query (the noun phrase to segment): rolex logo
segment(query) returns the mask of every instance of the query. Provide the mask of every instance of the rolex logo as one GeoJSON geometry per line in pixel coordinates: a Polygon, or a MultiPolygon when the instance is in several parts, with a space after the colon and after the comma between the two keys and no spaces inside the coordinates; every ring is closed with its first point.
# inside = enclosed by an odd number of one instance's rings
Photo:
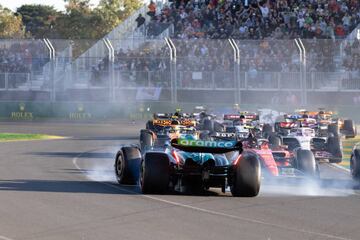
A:
{"type": "Polygon", "coordinates": [[[19,106],[19,110],[22,112],[26,111],[25,110],[25,103],[20,103],[19,106]]]}
{"type": "Polygon", "coordinates": [[[77,109],[78,112],[84,112],[84,108],[83,104],[78,104],[77,109]]]}

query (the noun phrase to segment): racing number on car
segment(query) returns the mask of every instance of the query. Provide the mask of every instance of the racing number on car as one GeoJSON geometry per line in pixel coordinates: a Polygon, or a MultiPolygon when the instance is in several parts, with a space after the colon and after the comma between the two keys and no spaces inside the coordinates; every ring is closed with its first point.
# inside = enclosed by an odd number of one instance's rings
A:
{"type": "Polygon", "coordinates": [[[223,133],[217,132],[216,135],[218,137],[224,138],[228,138],[235,137],[235,133],[223,133]]]}

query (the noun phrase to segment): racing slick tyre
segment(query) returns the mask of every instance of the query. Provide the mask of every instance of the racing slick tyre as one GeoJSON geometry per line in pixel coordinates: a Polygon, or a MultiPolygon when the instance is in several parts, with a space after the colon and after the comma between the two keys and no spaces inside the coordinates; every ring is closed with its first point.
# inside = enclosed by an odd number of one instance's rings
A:
{"type": "Polygon", "coordinates": [[[275,149],[280,147],[282,145],[282,141],[280,137],[274,134],[273,134],[269,136],[269,144],[271,149],[275,149]]]}
{"type": "Polygon", "coordinates": [[[336,137],[332,136],[327,138],[327,151],[333,155],[333,158],[329,159],[329,162],[332,163],[339,163],[342,161],[343,153],[342,155],[341,142],[340,137],[336,137]]]}
{"type": "Polygon", "coordinates": [[[223,125],[216,121],[213,121],[213,130],[216,132],[223,132],[225,131],[225,127],[223,125]]]}
{"type": "Polygon", "coordinates": [[[282,132],[281,123],[279,122],[275,122],[274,127],[274,131],[277,133],[281,133],[282,132]]]}
{"type": "Polygon", "coordinates": [[[154,142],[153,135],[150,131],[146,130],[141,130],[140,135],[140,142],[141,150],[144,150],[146,147],[150,147],[154,145],[154,142]]]}
{"type": "Polygon", "coordinates": [[[140,185],[142,193],[147,194],[158,194],[165,193],[168,189],[170,178],[170,173],[169,160],[166,154],[164,153],[149,152],[145,154],[144,159],[141,164],[140,171],[140,185]]]}
{"type": "Polygon", "coordinates": [[[204,119],[203,126],[203,130],[207,130],[211,132],[215,131],[214,130],[214,121],[213,121],[209,119],[204,119]]]}
{"type": "Polygon", "coordinates": [[[358,150],[355,150],[352,154],[350,160],[350,169],[352,177],[355,180],[360,180],[360,156],[358,150]]]}
{"type": "Polygon", "coordinates": [[[319,172],[317,164],[314,156],[311,150],[299,149],[296,153],[296,160],[298,169],[303,172],[306,176],[313,177],[317,177],[319,176],[319,172]]]}
{"type": "Polygon", "coordinates": [[[150,119],[146,124],[146,129],[149,130],[153,131],[154,130],[154,126],[152,121],[150,119]]]}
{"type": "Polygon", "coordinates": [[[349,120],[344,120],[343,131],[344,129],[346,138],[354,138],[356,135],[356,128],[354,123],[353,120],[351,120],[347,119],[349,120]]]}
{"type": "Polygon", "coordinates": [[[329,125],[328,126],[328,133],[332,133],[335,137],[338,137],[340,134],[339,128],[337,124],[331,124],[329,125]]]}
{"type": "Polygon", "coordinates": [[[210,136],[210,132],[208,131],[201,131],[199,135],[199,138],[202,140],[210,140],[211,139],[210,136]]]}
{"type": "Polygon", "coordinates": [[[119,184],[124,184],[133,185],[137,184],[139,177],[140,172],[141,154],[139,149],[135,147],[124,147],[117,153],[115,161],[115,173],[117,180],[119,184]]]}
{"type": "Polygon", "coordinates": [[[231,192],[234,197],[254,197],[258,195],[260,189],[261,179],[261,167],[259,159],[254,155],[244,155],[237,164],[234,169],[234,174],[230,188],[231,192]]]}
{"type": "Polygon", "coordinates": [[[274,131],[273,127],[269,124],[264,124],[263,129],[263,136],[266,138],[268,138],[274,131]]]}

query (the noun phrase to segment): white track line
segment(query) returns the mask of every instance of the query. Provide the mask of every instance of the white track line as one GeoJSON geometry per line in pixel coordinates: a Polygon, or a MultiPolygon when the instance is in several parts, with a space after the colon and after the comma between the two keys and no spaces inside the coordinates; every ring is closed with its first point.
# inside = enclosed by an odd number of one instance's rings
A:
{"type": "MultiPolygon", "coordinates": [[[[210,210],[189,205],[167,200],[161,198],[148,195],[139,194],[137,192],[125,189],[107,182],[93,181],[105,185],[114,189],[129,193],[135,195],[145,198],[168,204],[175,206],[193,210],[200,212],[209,214],[228,218],[238,220],[249,222],[249,223],[258,224],[270,227],[274,227],[288,231],[298,232],[305,234],[313,235],[330,239],[347,240],[351,240],[350,238],[346,238],[334,235],[316,232],[305,230],[307,229],[298,229],[263,221],[250,218],[242,217],[234,215],[224,213],[210,210]]],[[[76,157],[74,157],[72,161],[75,167],[86,176],[86,172],[80,168],[77,162],[78,158],[84,154],[89,153],[96,151],[97,150],[94,150],[81,153],[76,157]]]]}
{"type": "Polygon", "coordinates": [[[328,165],[338,169],[342,170],[348,173],[352,172],[350,170],[350,169],[344,167],[338,164],[334,163],[331,163],[328,165]]]}
{"type": "Polygon", "coordinates": [[[9,238],[8,238],[4,236],[0,236],[0,240],[14,240],[9,238]]]}

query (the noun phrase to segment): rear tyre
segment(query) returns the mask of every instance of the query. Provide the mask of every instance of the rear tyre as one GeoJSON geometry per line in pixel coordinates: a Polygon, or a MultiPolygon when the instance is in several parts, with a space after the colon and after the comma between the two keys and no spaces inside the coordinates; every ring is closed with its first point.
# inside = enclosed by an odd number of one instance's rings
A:
{"type": "Polygon", "coordinates": [[[331,124],[329,125],[328,126],[328,133],[331,134],[329,133],[333,134],[334,137],[339,137],[340,133],[339,128],[337,124],[331,124]]]}
{"type": "Polygon", "coordinates": [[[343,153],[342,155],[341,145],[340,141],[341,141],[339,137],[328,137],[327,144],[327,151],[331,153],[333,156],[333,158],[329,159],[329,162],[334,163],[339,163],[342,161],[343,153]]]}
{"type": "Polygon", "coordinates": [[[315,158],[313,154],[310,150],[299,149],[296,153],[296,157],[297,165],[298,169],[303,172],[306,176],[313,177],[318,177],[319,173],[317,164],[315,158]]]}
{"type": "Polygon", "coordinates": [[[149,120],[146,124],[146,129],[149,130],[153,131],[154,129],[153,121],[149,120]]]}
{"type": "Polygon", "coordinates": [[[267,138],[274,132],[274,128],[269,124],[264,124],[263,129],[263,135],[266,139],[267,138]]]}
{"type": "Polygon", "coordinates": [[[214,130],[214,122],[212,120],[208,119],[204,119],[203,126],[204,124],[204,129],[202,130],[209,130],[207,131],[213,132],[214,130]]]}
{"type": "Polygon", "coordinates": [[[140,184],[142,193],[147,194],[159,194],[164,193],[168,190],[170,175],[169,160],[166,154],[153,153],[149,152],[150,153],[146,153],[144,159],[141,164],[140,179],[140,184]]]}
{"type": "Polygon", "coordinates": [[[140,171],[141,154],[138,148],[134,147],[124,147],[117,153],[115,161],[115,173],[117,180],[119,184],[123,184],[134,185],[138,183],[138,182],[140,171]]]}
{"type": "Polygon", "coordinates": [[[225,131],[225,127],[221,124],[219,122],[213,121],[213,128],[215,132],[223,132],[225,131]]]}
{"type": "Polygon", "coordinates": [[[231,187],[231,192],[234,197],[254,197],[258,195],[260,189],[261,177],[261,168],[259,159],[255,156],[247,155],[249,156],[243,156],[239,161],[235,167],[233,179],[231,187]]]}
{"type": "Polygon", "coordinates": [[[345,132],[346,139],[347,138],[354,138],[356,135],[356,128],[354,123],[353,120],[344,120],[344,124],[343,129],[345,132]]]}
{"type": "Polygon", "coordinates": [[[360,180],[360,158],[359,154],[356,149],[352,154],[350,160],[350,169],[352,177],[355,180],[360,180]]]}
{"type": "Polygon", "coordinates": [[[280,147],[282,145],[282,141],[281,138],[275,135],[270,135],[269,138],[269,144],[271,149],[275,149],[280,147]]]}
{"type": "Polygon", "coordinates": [[[149,147],[152,147],[154,144],[153,134],[150,131],[146,130],[141,130],[140,135],[140,142],[141,150],[144,150],[149,147]]]}

